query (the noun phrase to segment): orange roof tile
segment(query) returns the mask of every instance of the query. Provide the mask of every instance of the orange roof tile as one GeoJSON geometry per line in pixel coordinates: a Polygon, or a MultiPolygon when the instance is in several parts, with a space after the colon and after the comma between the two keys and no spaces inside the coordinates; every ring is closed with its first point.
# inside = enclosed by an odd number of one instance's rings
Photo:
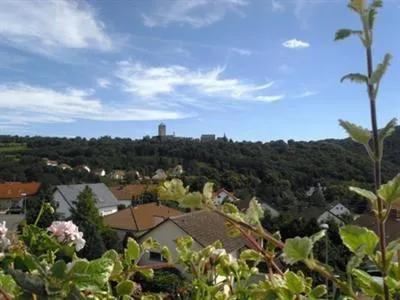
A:
{"type": "Polygon", "coordinates": [[[177,216],[183,214],[177,210],[160,204],[154,203],[148,203],[146,204],[138,205],[134,207],[130,207],[119,211],[113,214],[105,216],[103,219],[104,224],[113,228],[134,231],[141,231],[150,229],[154,227],[164,220],[170,217],[177,216]]]}
{"type": "Polygon", "coordinates": [[[25,196],[32,196],[38,193],[40,188],[40,183],[36,182],[22,183],[24,182],[8,182],[0,184],[0,199],[9,199],[20,198],[22,193],[27,195],[25,196]]]}

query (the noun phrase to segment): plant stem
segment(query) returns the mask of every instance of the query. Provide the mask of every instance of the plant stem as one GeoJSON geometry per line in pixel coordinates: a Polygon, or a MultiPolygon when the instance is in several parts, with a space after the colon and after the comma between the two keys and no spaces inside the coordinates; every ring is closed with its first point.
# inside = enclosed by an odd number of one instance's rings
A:
{"type": "Polygon", "coordinates": [[[42,203],[39,213],[34,223],[34,226],[38,226],[37,225],[44,211],[44,203],[42,203]]]}
{"type": "Polygon", "coordinates": [[[0,295],[2,295],[4,299],[5,300],[10,300],[12,299],[9,294],[7,294],[0,286],[0,295]]]}
{"type": "MultiPolygon", "coordinates": [[[[373,141],[373,147],[374,155],[373,166],[374,174],[375,192],[377,196],[378,212],[377,221],[378,219],[378,224],[379,244],[382,257],[382,264],[381,269],[383,279],[386,277],[386,254],[385,221],[382,214],[383,210],[383,199],[379,196],[378,191],[381,185],[381,160],[382,158],[378,133],[377,117],[376,106],[376,95],[374,85],[371,80],[373,72],[372,50],[370,45],[366,50],[368,74],[368,92],[370,104],[371,123],[372,127],[373,141]]],[[[389,290],[384,280],[383,283],[385,300],[389,300],[389,290]]],[[[369,29],[366,33],[372,35],[369,29]]]]}

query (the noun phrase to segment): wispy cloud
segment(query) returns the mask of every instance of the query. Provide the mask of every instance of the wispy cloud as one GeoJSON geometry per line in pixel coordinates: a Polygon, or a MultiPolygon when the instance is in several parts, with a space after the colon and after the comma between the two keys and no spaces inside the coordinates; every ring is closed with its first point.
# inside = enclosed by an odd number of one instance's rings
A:
{"type": "Polygon", "coordinates": [[[98,78],[97,81],[97,85],[102,88],[109,88],[111,85],[112,84],[110,80],[106,78],[98,78]]]}
{"type": "Polygon", "coordinates": [[[271,7],[272,11],[276,12],[285,10],[285,6],[282,4],[284,3],[279,0],[272,0],[271,3],[271,7]]]}
{"type": "Polygon", "coordinates": [[[49,55],[55,55],[60,49],[90,49],[109,50],[113,48],[113,41],[105,31],[105,26],[97,17],[92,7],[83,1],[67,0],[51,0],[45,1],[35,0],[25,1],[3,0],[0,3],[0,41],[19,48],[23,50],[49,55]]]}
{"type": "Polygon", "coordinates": [[[285,41],[282,45],[287,48],[294,49],[299,48],[299,49],[303,48],[307,48],[310,47],[310,44],[307,42],[300,40],[296,39],[293,39],[285,41]]]}
{"type": "Polygon", "coordinates": [[[249,49],[236,48],[232,48],[232,51],[239,54],[239,55],[246,56],[250,56],[252,55],[252,51],[248,50],[249,49]]]}
{"type": "Polygon", "coordinates": [[[239,9],[245,7],[250,3],[246,0],[165,0],[155,0],[156,6],[155,11],[148,14],[143,14],[144,24],[149,27],[164,26],[174,23],[184,25],[188,25],[197,28],[208,26],[221,20],[225,17],[228,12],[240,12],[239,9]]]}
{"type": "Polygon", "coordinates": [[[299,94],[294,96],[294,98],[304,98],[316,95],[317,93],[316,91],[306,90],[305,91],[299,94]]]}
{"type": "Polygon", "coordinates": [[[10,84],[8,85],[0,85],[0,109],[5,113],[0,116],[0,124],[10,126],[25,125],[33,123],[69,123],[81,119],[103,121],[135,121],[169,119],[177,119],[189,116],[182,112],[146,108],[144,105],[130,103],[120,104],[117,106],[106,105],[102,100],[95,98],[90,90],[83,90],[70,88],[62,90],[57,90],[41,87],[23,84],[10,84]]]}
{"type": "Polygon", "coordinates": [[[177,94],[186,95],[193,98],[192,95],[199,97],[219,97],[232,100],[241,100],[271,102],[275,100],[282,99],[285,95],[266,95],[264,91],[273,85],[273,81],[262,84],[251,83],[235,78],[222,78],[225,68],[221,67],[217,67],[208,71],[200,70],[191,70],[185,67],[179,65],[175,65],[154,67],[149,67],[137,62],[124,61],[119,63],[119,68],[116,74],[118,78],[122,81],[124,91],[143,98],[153,98],[159,96],[172,95],[177,94]]]}

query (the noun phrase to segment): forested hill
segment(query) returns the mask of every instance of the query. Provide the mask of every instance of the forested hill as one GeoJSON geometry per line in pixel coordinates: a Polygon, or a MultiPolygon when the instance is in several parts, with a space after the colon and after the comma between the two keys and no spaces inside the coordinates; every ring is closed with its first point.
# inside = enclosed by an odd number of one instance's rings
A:
{"type": "MultiPolygon", "coordinates": [[[[235,192],[244,198],[256,195],[280,207],[291,207],[296,204],[313,201],[318,202],[324,199],[306,199],[303,192],[320,182],[321,186],[328,186],[328,191],[324,194],[327,202],[337,200],[339,194],[348,198],[346,186],[351,182],[358,185],[367,186],[372,183],[371,164],[362,146],[357,145],[349,139],[337,140],[333,139],[309,142],[283,141],[275,141],[266,143],[256,142],[238,142],[226,141],[202,142],[191,140],[175,140],[161,141],[153,139],[136,140],[105,137],[97,139],[0,136],[0,180],[5,181],[17,180],[24,181],[34,180],[53,184],[66,183],[91,182],[100,181],[98,177],[80,172],[64,171],[57,168],[46,167],[40,160],[44,157],[74,166],[82,164],[86,164],[92,168],[102,167],[108,172],[115,169],[136,170],[145,175],[152,176],[157,168],[167,169],[181,164],[185,172],[182,179],[194,189],[198,189],[208,180],[235,192]]],[[[400,126],[386,142],[383,167],[385,179],[391,178],[400,171],[400,126]]]]}

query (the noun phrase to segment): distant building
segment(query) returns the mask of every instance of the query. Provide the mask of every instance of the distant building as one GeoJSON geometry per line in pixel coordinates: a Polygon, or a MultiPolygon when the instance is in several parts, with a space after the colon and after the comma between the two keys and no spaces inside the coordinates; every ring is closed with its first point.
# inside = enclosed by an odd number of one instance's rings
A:
{"type": "Polygon", "coordinates": [[[200,138],[202,142],[205,141],[215,141],[216,137],[215,134],[205,134],[201,135],[201,138],[200,138]]]}
{"type": "Polygon", "coordinates": [[[110,177],[115,180],[123,180],[126,174],[127,173],[123,170],[115,170],[110,173],[110,177]]]}
{"type": "Polygon", "coordinates": [[[118,204],[123,204],[127,206],[129,206],[132,204],[132,200],[141,203],[143,194],[157,187],[156,185],[150,185],[150,186],[143,184],[129,184],[131,185],[121,186],[109,187],[110,190],[118,201],[118,204]]]}
{"type": "Polygon", "coordinates": [[[79,165],[75,167],[77,170],[81,171],[85,171],[89,173],[91,172],[91,169],[86,165],[79,165]]]}
{"type": "Polygon", "coordinates": [[[90,188],[95,196],[96,200],[96,206],[99,211],[99,215],[103,216],[114,213],[118,211],[118,204],[117,200],[108,188],[102,183],[98,183],[94,184],[87,184],[65,185],[59,185],[56,190],[54,194],[54,199],[56,203],[57,207],[57,212],[62,219],[70,217],[70,208],[74,207],[74,203],[77,199],[78,195],[83,191],[86,186],[90,188]]]}
{"type": "Polygon", "coordinates": [[[57,167],[58,166],[58,162],[54,160],[50,160],[47,158],[43,158],[41,159],[45,162],[46,166],[55,167],[57,167]]]}
{"type": "Polygon", "coordinates": [[[58,167],[63,170],[67,170],[66,169],[70,170],[73,168],[69,165],[64,163],[60,164],[59,163],[58,167]]]}
{"type": "Polygon", "coordinates": [[[40,189],[40,183],[36,182],[30,182],[26,183],[20,182],[8,182],[0,184],[0,210],[7,210],[12,208],[16,208],[22,209],[23,205],[24,199],[28,199],[33,196],[37,195],[40,189]]]}
{"type": "Polygon", "coordinates": [[[105,172],[104,168],[101,168],[97,169],[94,171],[95,175],[102,177],[104,177],[106,174],[106,170],[105,172]]]}
{"type": "Polygon", "coordinates": [[[220,205],[226,202],[235,203],[239,201],[239,199],[231,193],[226,190],[223,188],[220,189],[220,190],[214,193],[213,194],[213,198],[214,202],[216,205],[220,205]]]}
{"type": "Polygon", "coordinates": [[[342,218],[343,216],[351,214],[350,210],[340,203],[337,203],[337,204],[333,206],[328,210],[327,210],[320,215],[317,219],[318,224],[324,223],[330,221],[328,220],[332,220],[335,222],[339,225],[344,225],[344,222],[342,218]]]}
{"type": "Polygon", "coordinates": [[[166,125],[164,123],[160,123],[162,124],[159,124],[158,129],[158,136],[161,137],[165,137],[166,135],[166,125]]]}

